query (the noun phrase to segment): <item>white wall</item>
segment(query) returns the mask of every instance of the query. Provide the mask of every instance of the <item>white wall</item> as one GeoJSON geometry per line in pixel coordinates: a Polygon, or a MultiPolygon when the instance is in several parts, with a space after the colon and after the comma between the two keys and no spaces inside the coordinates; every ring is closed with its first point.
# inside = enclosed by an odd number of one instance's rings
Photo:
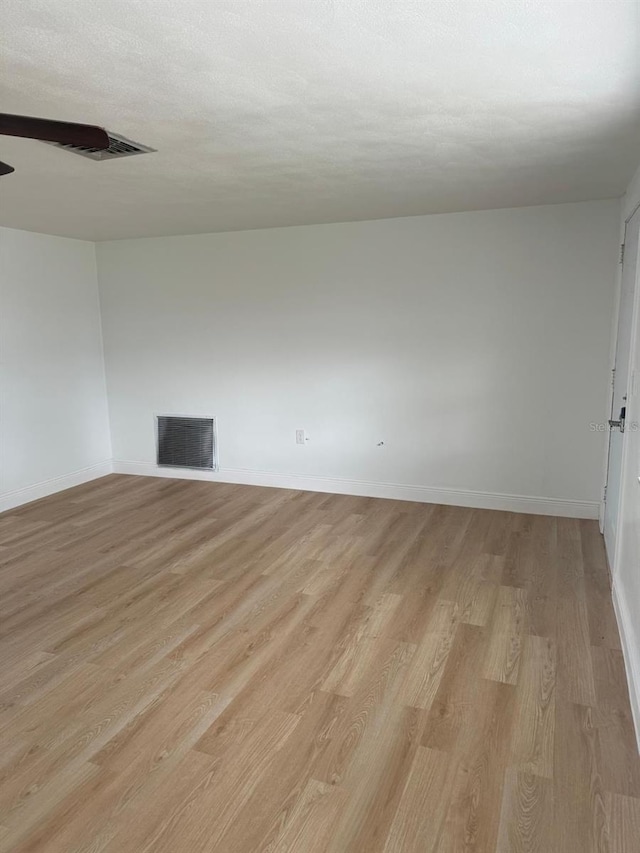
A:
{"type": "Polygon", "coordinates": [[[218,419],[222,479],[294,485],[574,514],[596,515],[601,487],[601,461],[605,433],[592,431],[589,424],[606,420],[608,354],[618,238],[619,201],[598,202],[233,233],[111,242],[97,245],[113,447],[117,470],[154,473],[154,413],[215,414],[218,419]],[[302,448],[294,443],[294,429],[305,428],[310,442],[302,448]],[[503,495],[543,499],[517,503],[503,495]],[[415,487],[402,490],[384,484],[415,487]]]}
{"type": "Polygon", "coordinates": [[[6,509],[107,472],[111,455],[98,300],[95,248],[92,243],[0,228],[0,340],[1,344],[0,387],[0,509],[6,509]]]}

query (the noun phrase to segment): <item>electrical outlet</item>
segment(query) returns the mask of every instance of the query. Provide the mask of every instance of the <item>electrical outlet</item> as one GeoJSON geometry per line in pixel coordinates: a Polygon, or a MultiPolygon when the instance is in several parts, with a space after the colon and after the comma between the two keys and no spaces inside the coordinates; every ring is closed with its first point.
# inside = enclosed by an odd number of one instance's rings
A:
{"type": "Polygon", "coordinates": [[[305,433],[304,429],[300,429],[296,430],[296,444],[300,445],[304,445],[305,443],[305,433]]]}

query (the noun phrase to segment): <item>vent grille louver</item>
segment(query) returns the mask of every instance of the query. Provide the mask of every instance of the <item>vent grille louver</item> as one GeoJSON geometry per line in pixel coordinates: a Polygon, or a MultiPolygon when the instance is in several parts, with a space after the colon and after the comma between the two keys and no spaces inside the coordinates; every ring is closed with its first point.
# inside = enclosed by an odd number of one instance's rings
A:
{"type": "Polygon", "coordinates": [[[108,132],[110,146],[105,149],[98,149],[90,147],[78,146],[71,144],[64,144],[53,142],[47,142],[45,143],[97,161],[107,160],[125,157],[134,155],[154,152],[155,149],[132,141],[122,136],[108,132]]]}
{"type": "Polygon", "coordinates": [[[217,470],[217,450],[215,436],[215,424],[212,418],[175,416],[157,416],[157,465],[164,467],[174,467],[214,471],[217,470]]]}

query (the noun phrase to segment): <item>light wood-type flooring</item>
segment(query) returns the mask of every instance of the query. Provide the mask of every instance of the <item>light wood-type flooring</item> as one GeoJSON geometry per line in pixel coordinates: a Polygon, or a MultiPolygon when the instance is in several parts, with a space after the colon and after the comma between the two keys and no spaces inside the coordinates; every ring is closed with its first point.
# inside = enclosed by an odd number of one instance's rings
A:
{"type": "Polygon", "coordinates": [[[640,769],[601,539],[596,522],[233,485],[113,475],[6,513],[0,519],[0,850],[15,853],[321,853],[452,853],[456,851],[565,853],[640,852],[640,769]]]}

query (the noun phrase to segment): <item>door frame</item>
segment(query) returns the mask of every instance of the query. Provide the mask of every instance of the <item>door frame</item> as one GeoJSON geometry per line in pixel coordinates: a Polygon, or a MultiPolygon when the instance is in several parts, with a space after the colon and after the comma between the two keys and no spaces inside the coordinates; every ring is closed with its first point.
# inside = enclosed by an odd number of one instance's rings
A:
{"type": "MultiPolygon", "coordinates": [[[[607,403],[606,410],[609,417],[614,417],[613,410],[615,376],[618,338],[619,317],[622,295],[622,285],[624,261],[623,250],[626,240],[628,224],[640,209],[640,201],[638,201],[620,224],[620,256],[617,269],[614,307],[611,323],[611,338],[609,358],[609,378],[607,392],[607,403]]],[[[604,534],[605,511],[609,469],[611,431],[608,430],[604,449],[601,499],[599,509],[599,527],[601,534],[604,534]]],[[[638,293],[640,286],[640,260],[637,265],[635,281],[633,286],[632,303],[634,314],[631,325],[633,330],[639,300],[638,293]]],[[[615,575],[615,554],[610,556],[605,546],[605,552],[611,581],[615,575]]],[[[617,554],[620,529],[620,506],[616,523],[615,541],[616,545],[615,551],[617,554]]],[[[622,464],[624,466],[626,440],[623,437],[622,464]]],[[[632,336],[629,357],[630,363],[633,353],[634,343],[632,331],[632,336]]],[[[622,482],[624,468],[621,472],[620,488],[622,492],[622,482]]]]}
{"type": "MultiPolygon", "coordinates": [[[[637,607],[630,609],[625,577],[628,583],[626,568],[630,565],[637,569],[638,541],[637,529],[634,535],[629,526],[629,500],[634,518],[638,500],[638,443],[633,421],[630,420],[631,430],[623,436],[621,468],[619,508],[616,526],[616,540],[612,571],[612,598],[619,631],[638,750],[640,751],[640,633],[636,630],[637,618],[637,607]]],[[[629,375],[629,396],[632,403],[631,416],[638,420],[637,387],[640,382],[640,241],[639,237],[636,259],[636,273],[633,285],[633,296],[629,375]]],[[[639,202],[628,219],[636,214],[640,207],[639,202]]]]}

